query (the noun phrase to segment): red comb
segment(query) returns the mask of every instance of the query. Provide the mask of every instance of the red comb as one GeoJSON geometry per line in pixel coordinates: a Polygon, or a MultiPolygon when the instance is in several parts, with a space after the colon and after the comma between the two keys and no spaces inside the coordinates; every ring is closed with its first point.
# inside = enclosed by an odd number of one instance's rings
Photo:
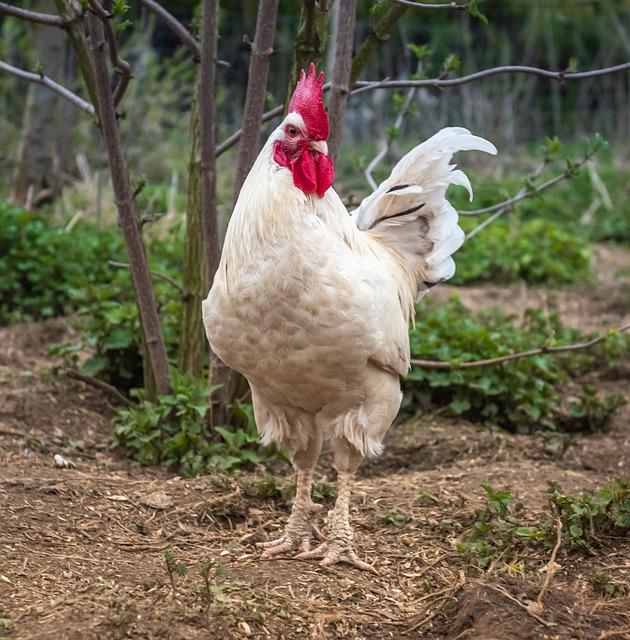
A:
{"type": "Polygon", "coordinates": [[[288,106],[288,112],[295,112],[301,115],[307,127],[309,136],[317,140],[326,140],[329,132],[327,112],[323,100],[323,93],[324,73],[322,72],[317,76],[315,65],[310,63],[308,76],[302,68],[298,82],[288,106]]]}

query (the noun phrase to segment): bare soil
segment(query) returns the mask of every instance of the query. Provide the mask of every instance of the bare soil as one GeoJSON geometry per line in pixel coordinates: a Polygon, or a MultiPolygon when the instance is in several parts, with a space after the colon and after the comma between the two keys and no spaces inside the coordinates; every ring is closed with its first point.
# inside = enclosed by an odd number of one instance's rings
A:
{"type": "MultiPolygon", "coordinates": [[[[391,429],[384,456],[363,466],[354,493],[353,514],[358,555],[376,563],[377,577],[340,564],[326,570],[315,563],[288,559],[260,560],[254,543],[278,535],[290,510],[283,497],[264,498],[259,487],[264,472],[186,479],[164,469],[145,469],[121,457],[111,446],[113,407],[104,393],[55,373],[57,363],[45,354],[47,344],[67,338],[70,330],[64,320],[56,320],[0,330],[0,638],[100,639],[149,638],[187,639],[206,638],[336,639],[437,638],[448,640],[509,640],[630,638],[630,539],[605,538],[590,554],[559,550],[555,571],[537,613],[531,606],[543,587],[550,550],[542,548],[523,552],[524,574],[500,559],[484,572],[465,563],[452,546],[471,526],[482,503],[481,482],[511,487],[526,521],[544,509],[547,483],[552,480],[574,494],[600,486],[618,476],[630,476],[629,406],[621,407],[606,432],[574,436],[566,448],[552,456],[545,452],[541,436],[515,436],[430,414],[391,429]],[[595,572],[605,571],[618,594],[606,598],[592,585],[595,572]],[[57,452],[74,465],[58,469],[52,461],[57,452]],[[177,566],[170,576],[164,554],[168,550],[177,566]]],[[[613,249],[598,285],[554,293],[521,288],[481,287],[459,290],[466,304],[502,304],[514,312],[542,301],[559,309],[565,320],[586,329],[615,325],[628,311],[626,282],[604,276],[619,256],[613,249]]],[[[291,487],[290,467],[279,461],[272,478],[283,490],[291,487]]],[[[318,474],[333,480],[329,457],[324,454],[318,474]]],[[[614,389],[630,397],[626,384],[616,380],[614,389]]]]}

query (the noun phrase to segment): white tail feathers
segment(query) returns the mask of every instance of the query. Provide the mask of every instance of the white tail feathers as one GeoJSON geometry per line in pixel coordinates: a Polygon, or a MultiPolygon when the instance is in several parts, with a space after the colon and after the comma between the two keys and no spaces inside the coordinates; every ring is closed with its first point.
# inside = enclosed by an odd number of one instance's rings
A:
{"type": "Polygon", "coordinates": [[[458,214],[445,197],[448,186],[454,184],[466,188],[472,201],[473,193],[467,175],[450,163],[453,154],[458,151],[478,150],[495,155],[497,151],[493,144],[482,138],[472,135],[467,129],[452,127],[443,129],[405,155],[394,167],[389,178],[380,184],[376,191],[363,200],[352,216],[358,228],[376,236],[401,254],[416,277],[419,292],[425,291],[433,285],[452,277],[455,271],[455,264],[451,256],[464,242],[464,234],[458,223],[458,214]]]}

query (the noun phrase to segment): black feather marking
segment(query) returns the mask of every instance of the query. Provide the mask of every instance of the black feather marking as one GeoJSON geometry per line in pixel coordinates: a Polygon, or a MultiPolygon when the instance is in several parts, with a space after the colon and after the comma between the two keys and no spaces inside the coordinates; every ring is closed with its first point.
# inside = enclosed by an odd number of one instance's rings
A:
{"type": "Polygon", "coordinates": [[[397,185],[393,187],[392,187],[385,193],[390,193],[407,188],[412,185],[406,184],[404,185],[397,185]]]}
{"type": "Polygon", "coordinates": [[[375,220],[368,228],[367,230],[371,230],[378,224],[386,220],[392,219],[413,213],[419,210],[426,205],[422,202],[420,205],[413,207],[398,213],[375,220]]]}

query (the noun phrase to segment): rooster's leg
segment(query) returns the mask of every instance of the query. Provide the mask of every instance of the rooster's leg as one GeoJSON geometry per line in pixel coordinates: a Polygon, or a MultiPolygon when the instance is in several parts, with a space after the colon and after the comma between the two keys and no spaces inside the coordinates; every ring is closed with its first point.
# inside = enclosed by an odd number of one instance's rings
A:
{"type": "Polygon", "coordinates": [[[306,450],[295,453],[293,457],[293,461],[297,471],[296,475],[297,481],[296,494],[291,513],[283,536],[270,542],[260,543],[256,546],[265,549],[261,558],[268,558],[278,555],[291,552],[302,552],[310,550],[313,536],[321,540],[323,536],[309,521],[311,513],[321,510],[322,506],[313,502],[311,496],[314,467],[321,448],[321,435],[317,434],[310,442],[306,450]]]}
{"type": "Polygon", "coordinates": [[[298,555],[298,559],[321,558],[323,567],[340,562],[345,562],[353,565],[359,569],[376,573],[375,567],[359,559],[353,547],[353,532],[349,518],[349,507],[352,481],[356,470],[362,458],[358,451],[344,439],[334,439],[333,444],[335,451],[335,465],[338,471],[338,495],[333,509],[329,514],[329,530],[326,541],[311,551],[305,551],[298,555]]]}

